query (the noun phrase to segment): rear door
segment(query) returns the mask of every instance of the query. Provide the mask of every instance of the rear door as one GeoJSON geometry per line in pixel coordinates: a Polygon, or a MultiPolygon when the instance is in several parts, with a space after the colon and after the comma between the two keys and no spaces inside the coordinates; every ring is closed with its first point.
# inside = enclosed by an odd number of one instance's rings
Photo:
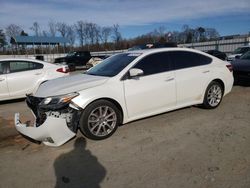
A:
{"type": "Polygon", "coordinates": [[[9,64],[9,70],[7,76],[8,86],[9,88],[10,96],[17,96],[15,97],[21,96],[25,96],[25,94],[28,94],[33,92],[36,87],[40,84],[42,79],[44,75],[43,66],[44,65],[36,62],[24,61],[10,61],[9,64]]]}
{"type": "Polygon", "coordinates": [[[133,68],[137,68],[143,70],[144,73],[145,74],[137,78],[133,78],[124,80],[125,97],[129,118],[134,119],[162,112],[169,108],[171,108],[176,105],[176,96],[175,79],[175,75],[174,71],[173,71],[166,52],[162,52],[149,55],[145,57],[136,64],[133,68]]]}
{"type": "Polygon", "coordinates": [[[211,70],[210,64],[212,61],[212,59],[208,57],[198,53],[186,51],[171,51],[170,54],[171,61],[174,65],[174,69],[176,70],[176,82],[177,106],[184,106],[195,103],[198,101],[202,100],[208,81],[211,75],[211,70]]]}
{"type": "Polygon", "coordinates": [[[7,82],[6,69],[7,62],[0,62],[0,100],[3,100],[9,98],[9,93],[8,86],[7,82]]]}

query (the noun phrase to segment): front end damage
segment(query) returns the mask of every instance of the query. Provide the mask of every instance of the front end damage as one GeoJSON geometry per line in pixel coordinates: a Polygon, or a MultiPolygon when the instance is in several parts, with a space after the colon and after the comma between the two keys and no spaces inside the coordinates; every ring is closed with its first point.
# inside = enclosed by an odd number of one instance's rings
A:
{"type": "Polygon", "coordinates": [[[56,97],[42,98],[36,97],[29,95],[26,99],[27,104],[32,111],[35,117],[35,122],[33,127],[29,126],[26,124],[22,124],[19,117],[19,113],[15,113],[15,124],[16,128],[21,134],[30,138],[34,140],[42,142],[46,145],[53,146],[59,146],[63,144],[75,136],[77,131],[79,121],[81,113],[81,110],[75,105],[71,103],[71,99],[78,95],[69,95],[56,97]]]}

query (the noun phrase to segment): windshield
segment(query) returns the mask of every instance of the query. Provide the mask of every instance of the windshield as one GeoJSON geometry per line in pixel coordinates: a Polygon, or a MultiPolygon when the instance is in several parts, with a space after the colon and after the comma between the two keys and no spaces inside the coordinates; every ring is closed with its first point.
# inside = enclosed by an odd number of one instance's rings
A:
{"type": "Polygon", "coordinates": [[[250,47],[239,47],[241,48],[237,48],[233,53],[234,54],[242,54],[248,51],[249,49],[250,51],[250,47]]]}
{"type": "Polygon", "coordinates": [[[250,51],[247,52],[243,55],[239,58],[241,59],[250,60],[250,51]]]}
{"type": "Polygon", "coordinates": [[[112,77],[116,75],[121,71],[136,58],[141,54],[127,53],[122,53],[124,54],[120,54],[112,56],[106,59],[92,68],[88,70],[85,74],[93,75],[102,76],[112,77]]]}

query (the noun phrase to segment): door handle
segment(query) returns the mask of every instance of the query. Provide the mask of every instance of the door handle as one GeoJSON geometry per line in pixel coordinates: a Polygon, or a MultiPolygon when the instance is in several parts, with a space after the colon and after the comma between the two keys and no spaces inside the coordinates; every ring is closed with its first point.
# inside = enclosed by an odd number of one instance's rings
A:
{"type": "Polygon", "coordinates": [[[211,71],[207,70],[205,71],[201,72],[203,73],[209,73],[211,71]]]}
{"type": "Polygon", "coordinates": [[[43,73],[35,73],[35,75],[41,75],[43,73]]]}
{"type": "Polygon", "coordinates": [[[5,80],[5,78],[0,78],[0,82],[5,80]]]}
{"type": "Polygon", "coordinates": [[[168,81],[166,82],[174,80],[174,78],[168,78],[164,81],[168,81]]]}

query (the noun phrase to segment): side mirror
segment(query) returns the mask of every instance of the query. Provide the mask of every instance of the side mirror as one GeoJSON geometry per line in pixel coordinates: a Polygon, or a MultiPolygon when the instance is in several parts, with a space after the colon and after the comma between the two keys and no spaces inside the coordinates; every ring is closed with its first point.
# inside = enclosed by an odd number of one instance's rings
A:
{"type": "Polygon", "coordinates": [[[140,76],[144,74],[143,70],[135,68],[133,68],[129,70],[129,75],[131,78],[140,76]]]}

